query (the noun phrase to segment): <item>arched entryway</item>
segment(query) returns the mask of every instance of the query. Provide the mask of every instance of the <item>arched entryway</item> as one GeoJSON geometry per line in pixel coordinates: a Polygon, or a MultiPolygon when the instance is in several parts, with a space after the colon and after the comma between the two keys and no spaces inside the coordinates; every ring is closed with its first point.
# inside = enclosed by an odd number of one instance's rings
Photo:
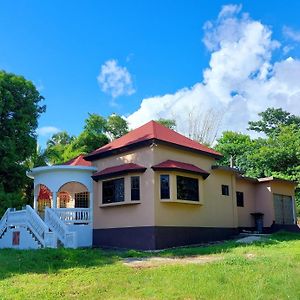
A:
{"type": "Polygon", "coordinates": [[[52,208],[52,200],[53,194],[49,188],[46,185],[42,184],[38,184],[38,185],[35,190],[36,190],[35,192],[37,196],[37,209],[39,214],[42,215],[43,215],[46,207],[52,208]]]}
{"type": "Polygon", "coordinates": [[[83,184],[82,183],[73,181],[74,182],[68,182],[61,186],[58,191],[58,200],[57,204],[58,208],[89,208],[90,206],[90,194],[87,187],[83,184]]]}

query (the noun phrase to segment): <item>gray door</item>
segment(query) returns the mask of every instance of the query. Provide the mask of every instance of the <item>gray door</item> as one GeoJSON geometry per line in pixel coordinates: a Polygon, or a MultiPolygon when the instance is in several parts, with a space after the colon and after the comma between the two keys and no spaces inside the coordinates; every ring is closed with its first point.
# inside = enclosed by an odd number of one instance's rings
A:
{"type": "Polygon", "coordinates": [[[292,198],[293,197],[284,195],[274,194],[274,202],[275,222],[277,224],[284,224],[288,225],[294,223],[293,208],[293,203],[292,198]]]}
{"type": "Polygon", "coordinates": [[[292,197],[288,196],[283,196],[283,208],[284,224],[292,224],[294,223],[293,208],[293,204],[292,197]]]}

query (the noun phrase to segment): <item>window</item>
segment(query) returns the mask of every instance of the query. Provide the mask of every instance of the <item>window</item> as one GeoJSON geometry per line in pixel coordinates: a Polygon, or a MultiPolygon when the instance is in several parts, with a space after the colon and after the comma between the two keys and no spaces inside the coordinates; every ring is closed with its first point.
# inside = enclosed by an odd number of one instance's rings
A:
{"type": "Polygon", "coordinates": [[[222,185],[222,195],[230,196],[229,195],[229,186],[227,185],[222,185]]]}
{"type": "Polygon", "coordinates": [[[80,193],[75,193],[75,208],[88,208],[89,206],[89,193],[87,192],[78,192],[80,193]]]}
{"type": "Polygon", "coordinates": [[[132,176],[131,179],[131,200],[135,201],[136,200],[140,200],[140,177],[138,176],[132,176]]]}
{"type": "Polygon", "coordinates": [[[120,179],[111,180],[107,181],[103,181],[103,191],[102,189],[103,195],[102,193],[103,199],[103,204],[107,204],[111,203],[122,202],[124,201],[124,178],[120,178],[120,179]]]}
{"type": "Polygon", "coordinates": [[[244,207],[244,193],[242,192],[237,191],[236,194],[236,199],[238,208],[239,207],[244,207]]]}
{"type": "Polygon", "coordinates": [[[161,199],[170,199],[170,192],[169,179],[169,175],[160,175],[160,195],[161,199]]]}
{"type": "Polygon", "coordinates": [[[183,200],[198,201],[199,201],[199,196],[198,179],[180,176],[177,176],[177,199],[183,200]]]}

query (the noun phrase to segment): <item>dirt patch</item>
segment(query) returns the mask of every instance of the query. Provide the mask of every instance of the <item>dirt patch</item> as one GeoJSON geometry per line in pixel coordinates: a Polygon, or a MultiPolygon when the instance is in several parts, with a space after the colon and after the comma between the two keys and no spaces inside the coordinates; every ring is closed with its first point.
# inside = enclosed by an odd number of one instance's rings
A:
{"type": "Polygon", "coordinates": [[[256,242],[262,242],[266,241],[266,238],[265,238],[261,236],[257,236],[253,235],[254,236],[247,236],[240,239],[236,240],[236,243],[246,244],[250,244],[256,242]]]}
{"type": "Polygon", "coordinates": [[[245,254],[245,257],[248,259],[253,259],[257,256],[256,255],[252,253],[249,253],[245,254]]]}
{"type": "Polygon", "coordinates": [[[138,258],[126,258],[123,260],[123,264],[129,267],[134,268],[150,268],[157,267],[165,265],[170,265],[183,264],[181,265],[190,264],[204,264],[216,261],[222,260],[223,258],[222,256],[206,255],[202,255],[200,256],[181,257],[171,258],[158,257],[138,258]]]}

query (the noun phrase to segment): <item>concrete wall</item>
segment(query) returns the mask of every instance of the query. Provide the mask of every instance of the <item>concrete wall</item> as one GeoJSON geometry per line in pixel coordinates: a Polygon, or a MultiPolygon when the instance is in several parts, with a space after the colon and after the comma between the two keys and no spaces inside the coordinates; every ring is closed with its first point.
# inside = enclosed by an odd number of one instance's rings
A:
{"type": "MultiPolygon", "coordinates": [[[[153,202],[154,194],[154,190],[153,186],[154,182],[154,173],[151,167],[153,164],[153,148],[149,147],[146,147],[137,149],[133,152],[129,152],[94,161],[93,164],[98,170],[102,170],[106,168],[132,162],[138,164],[147,168],[147,169],[144,173],[130,174],[123,176],[125,180],[125,202],[102,205],[102,181],[94,182],[94,229],[127,227],[142,226],[154,226],[154,206],[153,202]],[[140,176],[140,201],[131,201],[130,188],[130,176],[140,176]]],[[[109,178],[109,180],[117,178],[118,177],[109,178]]]]}
{"type": "Polygon", "coordinates": [[[175,226],[210,227],[237,227],[237,219],[236,208],[233,202],[233,197],[235,193],[235,182],[233,173],[219,170],[212,170],[211,166],[215,164],[215,159],[210,157],[187,151],[175,149],[168,146],[159,145],[155,148],[154,165],[169,159],[192,164],[210,173],[210,176],[205,180],[200,176],[190,174],[183,172],[155,172],[155,222],[157,226],[175,226]],[[200,199],[199,203],[191,202],[177,202],[176,175],[191,177],[199,179],[199,191],[200,199]],[[169,174],[171,181],[171,203],[160,199],[160,174],[169,174]],[[229,196],[223,196],[221,193],[221,184],[229,185],[229,196]]]}
{"type": "Polygon", "coordinates": [[[0,240],[0,248],[4,248],[23,249],[36,249],[41,248],[37,241],[34,240],[31,234],[27,231],[25,227],[21,227],[11,229],[9,227],[3,236],[0,240]],[[13,245],[13,232],[20,232],[20,236],[19,245],[13,245]]]}
{"type": "Polygon", "coordinates": [[[256,199],[256,193],[255,195],[257,185],[253,182],[245,179],[237,178],[236,183],[236,191],[243,192],[244,194],[244,207],[237,207],[238,219],[238,226],[241,227],[255,227],[253,215],[252,217],[250,214],[256,212],[256,205],[255,207],[256,199]]]}
{"type": "Polygon", "coordinates": [[[211,170],[211,166],[216,162],[213,158],[187,151],[175,149],[172,147],[160,145],[142,148],[135,151],[98,160],[92,164],[100,170],[125,163],[133,162],[141,165],[147,168],[146,172],[140,174],[141,199],[140,203],[136,203],[130,200],[130,176],[139,174],[131,174],[124,176],[125,182],[125,202],[106,205],[102,205],[102,181],[94,182],[94,229],[126,227],[149,226],[163,226],[226,227],[230,228],[237,227],[238,223],[237,218],[237,211],[235,201],[235,176],[232,172],[217,170],[211,170]],[[199,175],[190,174],[183,172],[154,172],[150,167],[168,159],[175,160],[196,165],[212,174],[205,180],[199,175]],[[176,181],[176,175],[198,178],[199,182],[199,191],[200,199],[199,203],[190,201],[181,201],[177,200],[176,181]],[[160,196],[160,174],[169,174],[171,182],[171,201],[161,201],[160,196]],[[230,190],[230,196],[223,196],[221,193],[221,184],[228,185],[230,190]]]}

